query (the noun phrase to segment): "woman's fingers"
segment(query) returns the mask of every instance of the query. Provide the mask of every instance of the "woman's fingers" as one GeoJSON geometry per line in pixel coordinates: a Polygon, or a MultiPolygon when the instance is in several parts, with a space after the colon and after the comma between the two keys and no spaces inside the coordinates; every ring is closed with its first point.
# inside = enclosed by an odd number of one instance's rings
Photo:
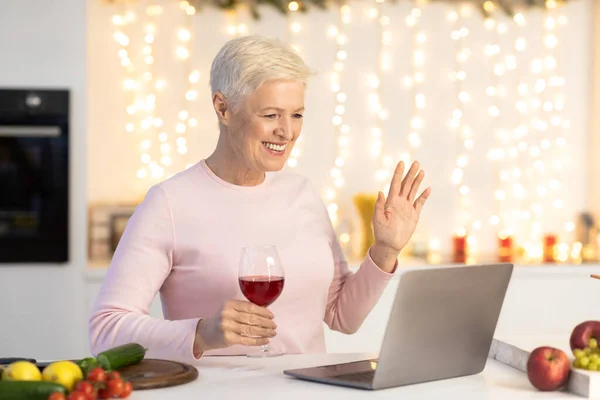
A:
{"type": "Polygon", "coordinates": [[[428,188],[424,190],[420,196],[415,200],[414,205],[418,213],[420,213],[429,196],[431,192],[431,188],[429,186],[428,188]]]}
{"type": "Polygon", "coordinates": [[[402,183],[402,179],[404,172],[404,162],[400,161],[397,165],[392,178],[391,182],[388,196],[388,200],[391,199],[395,196],[399,195],[401,188],[402,183]]]}
{"type": "Polygon", "coordinates": [[[255,326],[270,329],[276,329],[276,325],[273,320],[259,315],[241,312],[237,312],[232,315],[232,319],[236,322],[240,324],[251,326],[255,326]]]}
{"type": "Polygon", "coordinates": [[[412,184],[412,186],[408,195],[408,200],[412,202],[415,198],[419,187],[424,178],[424,171],[421,170],[418,174],[417,177],[412,184]]]}
{"type": "Polygon", "coordinates": [[[275,328],[266,328],[259,326],[249,325],[241,323],[232,320],[228,320],[223,323],[224,330],[226,330],[242,336],[258,337],[267,338],[274,337],[276,334],[275,328]]]}
{"type": "Polygon", "coordinates": [[[273,320],[273,314],[267,309],[248,302],[243,301],[231,300],[224,309],[222,316],[221,327],[228,343],[233,343],[251,345],[257,345],[266,344],[263,339],[271,338],[275,336],[277,326],[273,320]]]}
{"type": "Polygon", "coordinates": [[[401,187],[399,195],[403,197],[408,197],[417,173],[419,167],[419,163],[415,161],[411,166],[404,179],[401,187]]]}
{"type": "Polygon", "coordinates": [[[226,309],[232,309],[239,312],[254,314],[258,315],[263,317],[272,319],[274,317],[272,313],[267,309],[246,301],[236,300],[232,300],[227,303],[226,309]]]}

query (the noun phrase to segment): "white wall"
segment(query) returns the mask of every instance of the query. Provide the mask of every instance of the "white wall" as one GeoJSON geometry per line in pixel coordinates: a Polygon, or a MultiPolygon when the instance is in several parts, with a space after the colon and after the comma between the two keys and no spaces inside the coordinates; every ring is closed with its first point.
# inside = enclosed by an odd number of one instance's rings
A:
{"type": "Polygon", "coordinates": [[[58,0],[50,2],[27,2],[20,0],[3,0],[0,9],[0,87],[23,87],[66,88],[71,91],[71,128],[70,263],[65,265],[0,265],[0,356],[20,356],[47,359],[85,356],[87,352],[84,300],[83,272],[86,264],[86,138],[87,131],[86,42],[86,0],[58,0]]]}
{"type": "MultiPolygon", "coordinates": [[[[600,3],[594,3],[593,18],[594,22],[593,27],[593,37],[592,41],[593,53],[593,67],[590,72],[593,81],[592,86],[593,95],[592,100],[592,117],[589,141],[588,158],[588,167],[590,171],[590,178],[595,182],[600,182],[599,176],[600,172],[600,158],[596,156],[600,150],[600,3]]],[[[595,214],[597,218],[600,218],[600,184],[598,183],[591,187],[588,196],[588,205],[595,214]]]]}
{"type": "MultiPolygon", "coordinates": [[[[228,25],[245,24],[249,32],[279,37],[299,46],[309,65],[319,73],[310,83],[298,171],[309,176],[320,189],[330,184],[329,170],[333,166],[336,141],[332,123],[336,101],[329,82],[336,51],[335,41],[327,37],[327,29],[338,20],[335,9],[294,15],[288,21],[275,11],[263,8],[261,22],[255,22],[246,14],[226,14],[209,8],[187,19],[175,1],[161,0],[164,14],[151,20],[146,15],[144,5],[108,6],[99,2],[92,2],[89,25],[90,43],[90,84],[89,197],[92,202],[138,201],[156,179],[136,180],[136,171],[141,165],[139,144],[143,138],[154,137],[152,152],[157,148],[156,134],[163,130],[172,135],[179,111],[185,109],[200,122],[198,127],[188,130],[189,153],[171,168],[171,173],[210,154],[216,142],[217,132],[207,84],[211,60],[224,42],[232,37],[227,31],[228,25]],[[125,110],[132,96],[123,90],[125,78],[139,78],[144,70],[168,81],[165,91],[157,92],[156,115],[164,120],[164,126],[157,131],[126,133],[123,128],[128,121],[125,110]],[[129,50],[135,54],[136,73],[126,75],[117,55],[119,47],[113,38],[112,15],[133,11],[139,20],[123,30],[130,38],[129,50]],[[153,52],[155,63],[148,67],[141,62],[144,28],[147,22],[153,22],[157,29],[153,52]],[[174,53],[178,45],[177,32],[180,27],[188,27],[193,33],[189,63],[178,60],[174,53]],[[201,81],[194,86],[199,92],[198,100],[190,103],[182,97],[187,89],[186,79],[192,68],[201,71],[201,81]],[[298,21],[303,29],[297,34],[289,33],[288,25],[298,21]]],[[[495,250],[494,227],[487,221],[503,206],[493,198],[497,183],[498,165],[487,160],[487,151],[494,145],[497,128],[514,130],[522,122],[515,110],[517,82],[535,84],[537,77],[529,72],[533,59],[542,56],[543,20],[540,11],[527,12],[528,27],[519,28],[512,20],[504,21],[510,29],[504,36],[485,29],[480,14],[475,11],[464,22],[471,32],[465,41],[473,55],[464,67],[468,74],[465,86],[473,98],[464,110],[464,118],[473,129],[475,146],[465,173],[465,182],[471,187],[472,215],[483,223],[478,247],[486,252],[495,250]],[[506,51],[517,56],[518,69],[495,82],[492,62],[484,54],[485,45],[499,42],[506,51]],[[486,113],[492,101],[485,93],[486,87],[497,83],[506,85],[507,95],[500,104],[502,116],[495,120],[486,113]],[[518,54],[511,49],[520,34],[528,39],[527,51],[518,54]]],[[[418,27],[427,33],[424,93],[427,97],[421,146],[413,155],[427,172],[425,184],[433,186],[433,195],[418,227],[426,237],[437,237],[442,240],[442,249],[448,251],[451,245],[450,236],[461,224],[458,211],[459,197],[450,177],[462,144],[447,123],[457,105],[456,87],[448,80],[448,73],[454,70],[455,44],[451,38],[452,27],[446,18],[451,6],[437,3],[425,7],[418,27]]],[[[564,202],[564,209],[548,209],[540,219],[543,232],[554,231],[564,234],[564,225],[584,209],[587,177],[585,150],[589,129],[591,0],[580,0],[569,3],[564,12],[570,22],[560,29],[557,60],[566,80],[564,117],[571,121],[572,127],[566,133],[567,143],[566,152],[572,155],[566,170],[557,176],[564,184],[558,192],[564,202]]],[[[376,121],[368,111],[368,74],[374,72],[378,46],[377,25],[367,15],[369,2],[354,1],[352,23],[347,26],[347,59],[341,88],[349,96],[343,121],[351,126],[350,161],[343,171],[346,184],[340,194],[343,218],[350,223],[356,223],[351,197],[355,192],[378,189],[373,175],[379,164],[368,156],[370,129],[376,121]]],[[[404,88],[402,81],[411,69],[411,41],[405,19],[410,12],[410,2],[402,1],[393,6],[385,5],[385,12],[391,19],[392,45],[391,50],[392,70],[381,76],[383,106],[389,110],[389,119],[384,124],[385,153],[395,157],[408,150],[407,135],[414,93],[404,88]]],[[[548,164],[558,156],[551,151],[541,153],[548,164]]],[[[523,171],[532,161],[524,155],[520,160],[523,171]]],[[[509,207],[524,209],[528,202],[513,202],[509,207]]],[[[539,137],[530,135],[530,145],[539,144],[539,137]]],[[[535,191],[535,185],[526,184],[526,188],[535,191]]]]}

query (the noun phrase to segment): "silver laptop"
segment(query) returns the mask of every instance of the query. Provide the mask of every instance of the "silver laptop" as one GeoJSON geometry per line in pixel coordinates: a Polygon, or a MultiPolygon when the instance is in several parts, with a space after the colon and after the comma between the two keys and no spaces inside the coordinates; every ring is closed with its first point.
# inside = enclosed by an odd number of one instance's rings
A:
{"type": "Polygon", "coordinates": [[[513,264],[491,264],[493,265],[455,266],[411,271],[401,274],[378,359],[300,369],[284,370],[286,375],[306,380],[342,386],[373,390],[477,374],[484,369],[513,269],[513,264]]]}

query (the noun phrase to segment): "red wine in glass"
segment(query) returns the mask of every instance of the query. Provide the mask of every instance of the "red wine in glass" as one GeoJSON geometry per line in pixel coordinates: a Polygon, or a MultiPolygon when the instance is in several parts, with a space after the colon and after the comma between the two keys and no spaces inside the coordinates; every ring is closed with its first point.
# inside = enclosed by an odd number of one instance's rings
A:
{"type": "MultiPolygon", "coordinates": [[[[267,307],[273,303],[281,294],[284,286],[285,278],[284,271],[276,248],[272,245],[260,245],[256,246],[243,247],[241,255],[238,275],[240,288],[242,293],[248,301],[262,307],[267,307]]],[[[249,354],[248,357],[265,357],[282,355],[279,353],[274,353],[269,351],[268,345],[264,345],[260,354],[249,354]]]]}
{"type": "Polygon", "coordinates": [[[259,306],[266,307],[270,305],[278,298],[282,291],[284,286],[284,277],[276,276],[247,276],[239,278],[241,291],[249,301],[259,306]]]}

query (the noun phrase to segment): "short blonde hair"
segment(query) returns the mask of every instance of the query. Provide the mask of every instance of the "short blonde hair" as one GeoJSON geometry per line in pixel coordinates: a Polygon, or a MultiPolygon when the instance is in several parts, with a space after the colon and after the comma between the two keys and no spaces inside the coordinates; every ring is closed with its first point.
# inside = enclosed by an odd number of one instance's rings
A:
{"type": "Polygon", "coordinates": [[[306,84],[307,80],[313,73],[298,54],[279,40],[256,35],[252,35],[232,39],[225,44],[213,60],[210,73],[210,83],[212,95],[220,91],[235,109],[243,100],[262,85],[265,81],[274,80],[298,80],[306,84]]]}

